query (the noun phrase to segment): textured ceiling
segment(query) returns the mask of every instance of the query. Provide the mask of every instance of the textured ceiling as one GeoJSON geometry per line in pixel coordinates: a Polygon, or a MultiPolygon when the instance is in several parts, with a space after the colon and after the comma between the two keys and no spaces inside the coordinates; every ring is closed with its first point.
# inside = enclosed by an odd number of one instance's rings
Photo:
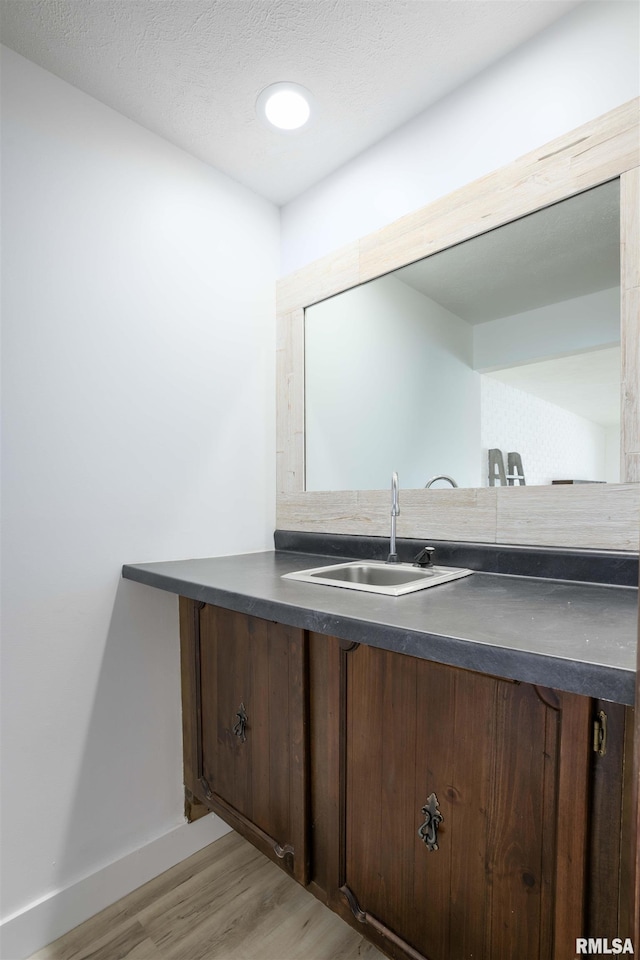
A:
{"type": "Polygon", "coordinates": [[[2,43],[278,204],[288,201],[577,6],[578,0],[330,0],[1,0],[2,43]],[[307,130],[286,134],[268,130],[255,116],[255,99],[264,86],[283,80],[299,82],[312,92],[318,109],[313,123],[307,130]]]}

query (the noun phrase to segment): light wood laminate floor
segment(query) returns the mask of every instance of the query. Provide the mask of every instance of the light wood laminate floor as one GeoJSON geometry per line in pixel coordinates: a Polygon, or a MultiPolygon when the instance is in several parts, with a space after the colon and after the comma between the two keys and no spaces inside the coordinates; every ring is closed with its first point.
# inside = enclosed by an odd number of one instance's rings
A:
{"type": "Polygon", "coordinates": [[[30,960],[357,960],[385,960],[383,955],[235,832],[229,834],[139,888],[35,954],[30,960]]]}

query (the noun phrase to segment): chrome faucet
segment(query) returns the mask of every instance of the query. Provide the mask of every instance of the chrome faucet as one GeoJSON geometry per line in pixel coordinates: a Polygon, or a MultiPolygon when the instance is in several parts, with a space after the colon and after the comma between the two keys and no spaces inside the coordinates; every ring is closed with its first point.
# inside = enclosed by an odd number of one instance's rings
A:
{"type": "Polygon", "coordinates": [[[453,488],[457,488],[458,486],[455,480],[451,477],[447,475],[436,475],[428,480],[425,485],[425,489],[430,488],[432,484],[439,480],[443,480],[449,482],[453,488]]]}
{"type": "Polygon", "coordinates": [[[392,475],[391,488],[391,521],[390,544],[390,551],[387,560],[388,564],[398,562],[398,556],[396,550],[396,517],[400,514],[399,499],[399,487],[398,474],[394,471],[392,475]]]}

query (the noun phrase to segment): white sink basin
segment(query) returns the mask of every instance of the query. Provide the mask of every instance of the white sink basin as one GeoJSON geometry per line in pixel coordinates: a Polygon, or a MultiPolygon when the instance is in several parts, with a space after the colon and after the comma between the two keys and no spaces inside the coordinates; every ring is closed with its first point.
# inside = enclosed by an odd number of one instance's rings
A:
{"type": "Polygon", "coordinates": [[[356,561],[344,563],[335,564],[284,574],[282,578],[305,582],[370,592],[392,596],[399,596],[441,584],[470,575],[474,572],[468,569],[439,566],[432,566],[424,568],[404,563],[389,563],[382,561],[356,561]]]}

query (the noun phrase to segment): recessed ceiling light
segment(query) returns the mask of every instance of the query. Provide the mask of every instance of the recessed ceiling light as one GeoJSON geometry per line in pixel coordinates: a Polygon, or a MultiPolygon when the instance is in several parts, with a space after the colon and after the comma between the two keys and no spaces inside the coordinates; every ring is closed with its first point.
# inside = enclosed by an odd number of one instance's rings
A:
{"type": "Polygon", "coordinates": [[[266,87],[259,95],[256,102],[256,110],[259,117],[270,126],[285,131],[293,131],[299,129],[307,124],[311,115],[311,95],[305,88],[298,84],[290,82],[279,82],[266,87]]]}

